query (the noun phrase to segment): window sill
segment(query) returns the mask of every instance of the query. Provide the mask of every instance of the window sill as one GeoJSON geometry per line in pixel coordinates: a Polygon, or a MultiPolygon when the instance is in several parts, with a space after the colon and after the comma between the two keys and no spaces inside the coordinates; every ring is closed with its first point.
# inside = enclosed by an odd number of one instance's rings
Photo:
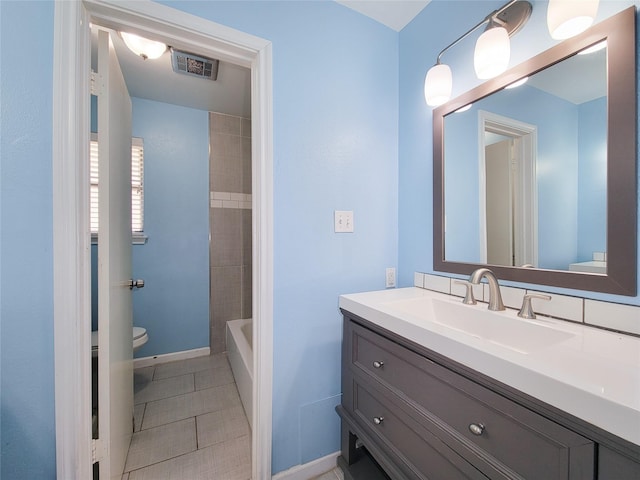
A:
{"type": "MultiPolygon", "coordinates": [[[[141,232],[132,233],[132,245],[142,245],[147,244],[148,236],[141,232]]],[[[91,233],[91,245],[97,245],[98,241],[98,233],[91,233]]]]}

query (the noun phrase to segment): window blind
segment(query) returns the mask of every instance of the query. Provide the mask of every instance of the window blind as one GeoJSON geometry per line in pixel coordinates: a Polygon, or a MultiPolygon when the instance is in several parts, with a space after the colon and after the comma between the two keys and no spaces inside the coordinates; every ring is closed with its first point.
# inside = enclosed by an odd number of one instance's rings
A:
{"type": "MultiPolygon", "coordinates": [[[[143,232],[144,221],[144,155],[143,138],[132,138],[131,170],[131,202],[132,208],[131,217],[132,232],[143,232]]],[[[97,135],[92,134],[90,142],[90,225],[92,233],[97,233],[99,225],[98,214],[98,197],[99,187],[98,164],[98,148],[97,135]]]]}

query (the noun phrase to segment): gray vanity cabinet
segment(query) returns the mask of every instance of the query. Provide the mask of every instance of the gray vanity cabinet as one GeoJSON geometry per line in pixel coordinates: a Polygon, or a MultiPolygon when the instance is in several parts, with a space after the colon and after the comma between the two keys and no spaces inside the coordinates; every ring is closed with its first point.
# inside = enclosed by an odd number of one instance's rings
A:
{"type": "MultiPolygon", "coordinates": [[[[529,404],[525,406],[493,388],[490,381],[468,369],[455,369],[456,364],[345,311],[342,380],[343,395],[342,404],[337,409],[342,419],[342,457],[339,464],[347,469],[362,457],[362,449],[355,447],[362,444],[384,472],[380,478],[403,479],[485,479],[580,480],[601,478],[640,479],[638,465],[612,451],[610,462],[622,462],[616,468],[621,477],[598,475],[598,443],[591,438],[541,414],[529,404]]],[[[363,477],[369,480],[375,478],[369,474],[363,477]]]]}

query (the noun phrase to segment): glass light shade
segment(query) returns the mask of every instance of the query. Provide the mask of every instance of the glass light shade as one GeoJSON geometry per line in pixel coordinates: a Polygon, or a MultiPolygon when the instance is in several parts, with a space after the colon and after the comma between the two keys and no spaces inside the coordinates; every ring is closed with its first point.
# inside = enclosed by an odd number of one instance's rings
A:
{"type": "Polygon", "coordinates": [[[477,40],[474,55],[474,65],[477,77],[480,79],[490,79],[506,71],[509,63],[510,55],[510,45],[509,36],[505,28],[501,27],[494,27],[484,32],[477,40]]]}
{"type": "Polygon", "coordinates": [[[452,88],[452,75],[450,67],[444,64],[438,64],[430,68],[425,77],[424,92],[426,103],[430,106],[438,106],[447,102],[451,96],[452,88]]]}
{"type": "Polygon", "coordinates": [[[506,86],[505,89],[511,89],[516,88],[523,85],[528,81],[528,77],[525,77],[512,83],[506,86]]]}
{"type": "Polygon", "coordinates": [[[598,0],[550,0],[548,5],[547,14],[547,23],[550,34],[552,38],[561,40],[569,38],[582,32],[591,26],[595,18],[598,7],[598,0]]]}
{"type": "Polygon", "coordinates": [[[607,41],[605,40],[585,49],[578,52],[578,55],[586,55],[597,52],[607,47],[607,41]]]}
{"type": "Polygon", "coordinates": [[[150,40],[131,33],[124,32],[120,32],[123,40],[126,45],[131,51],[145,59],[158,59],[166,51],[167,45],[161,42],[150,40]]]}

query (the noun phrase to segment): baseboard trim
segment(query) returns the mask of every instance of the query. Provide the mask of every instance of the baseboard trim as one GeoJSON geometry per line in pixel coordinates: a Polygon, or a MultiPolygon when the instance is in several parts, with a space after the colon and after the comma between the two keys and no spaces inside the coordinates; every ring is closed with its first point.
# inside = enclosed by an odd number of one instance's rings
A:
{"type": "Polygon", "coordinates": [[[199,357],[204,356],[208,356],[210,353],[210,347],[202,347],[202,348],[170,353],[138,358],[133,359],[133,367],[138,368],[156,365],[157,364],[199,357]]]}
{"type": "Polygon", "coordinates": [[[272,480],[307,480],[320,475],[329,471],[336,467],[337,463],[337,459],[340,454],[340,450],[324,457],[312,461],[302,465],[298,465],[279,473],[272,477],[272,480]]]}

